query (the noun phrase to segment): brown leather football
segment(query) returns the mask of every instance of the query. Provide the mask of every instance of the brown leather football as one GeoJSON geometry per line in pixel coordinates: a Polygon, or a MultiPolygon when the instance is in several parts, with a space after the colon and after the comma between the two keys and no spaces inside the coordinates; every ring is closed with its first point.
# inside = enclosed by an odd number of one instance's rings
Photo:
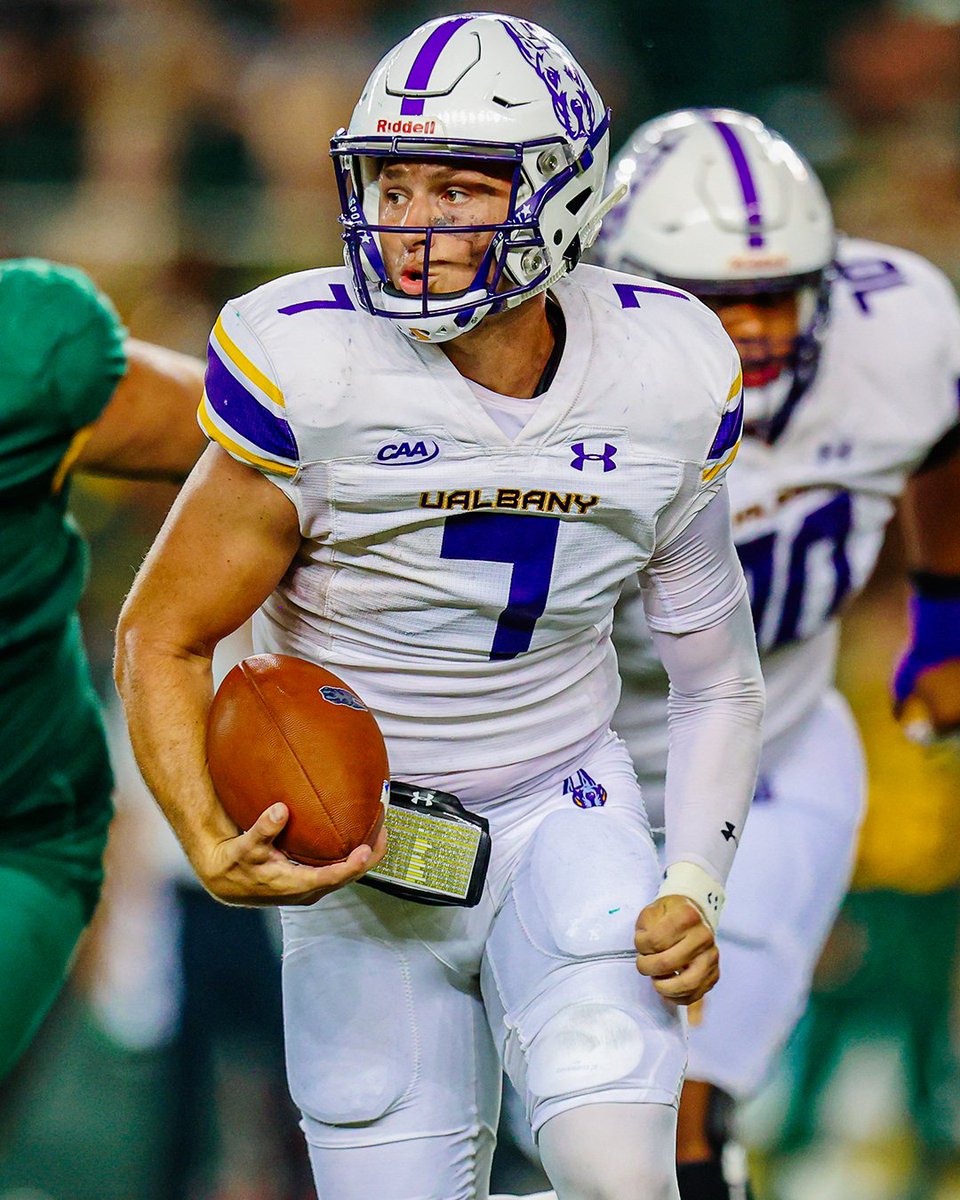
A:
{"type": "Polygon", "coordinates": [[[373,843],[382,825],[389,769],[384,741],[375,719],[354,691],[335,675],[316,664],[292,656],[261,654],[244,659],[229,672],[216,692],[207,723],[207,758],[212,781],[225,810],[242,829],[248,829],[268,806],[280,800],[289,807],[290,817],[274,844],[292,858],[311,865],[323,865],[344,860],[357,845],[373,843]]]}

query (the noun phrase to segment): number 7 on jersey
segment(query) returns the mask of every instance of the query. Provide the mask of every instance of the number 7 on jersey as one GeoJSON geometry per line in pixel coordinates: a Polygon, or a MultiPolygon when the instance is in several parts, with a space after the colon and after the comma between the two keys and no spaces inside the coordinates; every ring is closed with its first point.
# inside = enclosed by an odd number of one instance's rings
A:
{"type": "Polygon", "coordinates": [[[520,514],[467,512],[450,516],[445,520],[441,558],[514,564],[507,603],[499,617],[489,658],[493,660],[511,659],[529,650],[535,625],[545,610],[548,598],[560,522],[559,518],[520,514]]]}

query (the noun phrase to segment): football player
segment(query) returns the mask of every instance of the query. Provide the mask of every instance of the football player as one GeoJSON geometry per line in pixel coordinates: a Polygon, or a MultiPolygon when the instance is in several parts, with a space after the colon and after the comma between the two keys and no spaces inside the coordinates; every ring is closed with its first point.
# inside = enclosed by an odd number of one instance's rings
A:
{"type": "Polygon", "coordinates": [[[127,337],[111,304],[80,271],[36,259],[0,261],[0,341],[6,357],[0,412],[0,510],[4,516],[0,541],[0,714],[4,750],[0,765],[0,1078],[14,1064],[58,992],[77,941],[96,904],[102,873],[101,858],[110,816],[111,775],[95,693],[88,674],[76,611],[87,568],[86,547],[67,510],[70,475],[78,469],[133,478],[184,479],[203,446],[191,414],[202,388],[202,363],[186,356],[127,337]]]}
{"type": "Polygon", "coordinates": [[[303,1121],[319,1194],[344,1200],[485,1199],[499,1102],[501,1060],[523,1098],[560,1200],[676,1197],[675,1106],[686,1054],[681,1005],[697,1000],[717,978],[714,930],[755,772],[764,694],[744,581],[731,540],[724,474],[740,443],[741,387],[738,357],[715,315],[681,290],[576,264],[599,230],[610,121],[599,95],[569,52],[546,31],[517,17],[471,13],[427,23],[389,52],[371,76],[347,129],[333,139],[347,266],[286,276],[226,305],[213,331],[201,421],[212,442],[182,494],[129,595],[118,630],[118,678],[142,770],[209,891],[229,902],[282,904],[288,1075],[303,1121]],[[399,785],[388,812],[392,852],[367,880],[315,903],[321,877],[265,848],[289,815],[279,803],[242,836],[223,812],[204,766],[212,646],[255,611],[255,645],[323,662],[343,676],[378,716],[399,785]],[[639,574],[650,626],[674,684],[666,877],[660,873],[630,758],[609,727],[619,688],[609,628],[623,580],[639,574]],[[456,905],[445,879],[466,859],[470,886],[456,905]],[[443,859],[443,842],[465,828],[461,859],[443,859]],[[484,886],[481,856],[467,852],[493,842],[484,886]],[[441,838],[431,807],[447,817],[441,838]]]}
{"type": "MultiPolygon", "coordinates": [[[[611,170],[628,194],[608,219],[599,253],[602,263],[688,289],[714,309],[741,353],[745,390],[745,438],[730,490],[736,546],[748,578],[768,697],[763,753],[752,813],[738,854],[720,941],[724,978],[691,1019],[689,1068],[680,1109],[679,1152],[683,1200],[720,1200],[743,1192],[727,1190],[721,1163],[728,1100],[753,1094],[803,1009],[816,959],[846,889],[865,790],[860,741],[846,705],[833,686],[839,613],[870,576],[898,497],[919,515],[925,536],[917,563],[917,641],[898,677],[899,704],[923,681],[928,717],[946,729],[960,694],[954,673],[960,653],[960,539],[956,531],[960,317],[953,290],[939,271],[911,252],[835,235],[830,207],[816,176],[789,144],[754,117],[727,110],[678,111],[639,127],[611,170]]],[[[633,595],[621,603],[615,631],[625,689],[614,723],[630,748],[655,825],[663,809],[668,687],[640,601],[633,595]]]]}

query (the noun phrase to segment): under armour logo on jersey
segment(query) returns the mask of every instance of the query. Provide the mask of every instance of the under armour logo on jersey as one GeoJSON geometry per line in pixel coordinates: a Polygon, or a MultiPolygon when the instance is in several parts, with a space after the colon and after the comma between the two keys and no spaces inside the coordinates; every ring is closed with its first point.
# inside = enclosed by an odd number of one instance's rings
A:
{"type": "Polygon", "coordinates": [[[382,465],[389,466],[417,465],[431,461],[439,455],[440,449],[437,441],[420,439],[414,442],[402,441],[388,443],[380,447],[376,454],[376,461],[382,465]]]}
{"type": "Polygon", "coordinates": [[[616,469],[617,464],[613,461],[618,447],[606,442],[602,453],[588,453],[585,449],[585,442],[581,442],[570,445],[574,456],[571,462],[571,466],[579,471],[583,471],[586,462],[599,462],[603,464],[603,469],[605,473],[616,469]]]}
{"type": "Polygon", "coordinates": [[[580,770],[574,775],[563,780],[563,795],[570,795],[575,805],[584,809],[603,806],[606,802],[607,793],[602,784],[598,784],[586,771],[580,770]]]}
{"type": "Polygon", "coordinates": [[[843,440],[837,443],[825,443],[818,446],[817,455],[818,460],[825,462],[835,459],[845,459],[850,457],[853,451],[853,444],[848,440],[843,440]]]}
{"type": "Polygon", "coordinates": [[[728,821],[721,831],[723,837],[728,841],[738,841],[735,832],[735,825],[728,821]]]}
{"type": "Polygon", "coordinates": [[[368,711],[365,705],[351,692],[343,688],[325,686],[319,689],[319,693],[327,702],[364,712],[368,711]]]}

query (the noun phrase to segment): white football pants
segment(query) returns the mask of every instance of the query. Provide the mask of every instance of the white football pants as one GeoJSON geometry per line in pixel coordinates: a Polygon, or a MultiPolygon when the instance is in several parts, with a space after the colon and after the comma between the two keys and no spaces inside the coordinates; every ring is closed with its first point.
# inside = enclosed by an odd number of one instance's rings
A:
{"type": "Polygon", "coordinates": [[[522,1098],[533,1130],[550,1123],[565,1136],[548,1138],[543,1150],[560,1200],[674,1200],[674,1112],[685,1060],[684,1020],[676,1006],[663,1000],[635,969],[633,935],[636,916],[658,891],[659,869],[629,755],[620,740],[606,733],[588,751],[499,796],[494,772],[485,772],[489,801],[483,804],[476,787],[454,789],[442,776],[431,782],[466,796],[468,806],[490,818],[493,850],[485,893],[476,909],[429,908],[354,884],[308,908],[283,909],[286,1048],[290,1088],[302,1116],[320,1200],[485,1200],[499,1108],[501,1061],[522,1098]],[[605,1147],[588,1115],[578,1122],[573,1115],[593,1105],[634,1107],[634,1117],[608,1122],[612,1143],[605,1147]],[[622,1156],[613,1151],[615,1126],[630,1125],[641,1152],[622,1156]],[[589,1190],[580,1190],[582,1163],[594,1163],[589,1190]]]}

